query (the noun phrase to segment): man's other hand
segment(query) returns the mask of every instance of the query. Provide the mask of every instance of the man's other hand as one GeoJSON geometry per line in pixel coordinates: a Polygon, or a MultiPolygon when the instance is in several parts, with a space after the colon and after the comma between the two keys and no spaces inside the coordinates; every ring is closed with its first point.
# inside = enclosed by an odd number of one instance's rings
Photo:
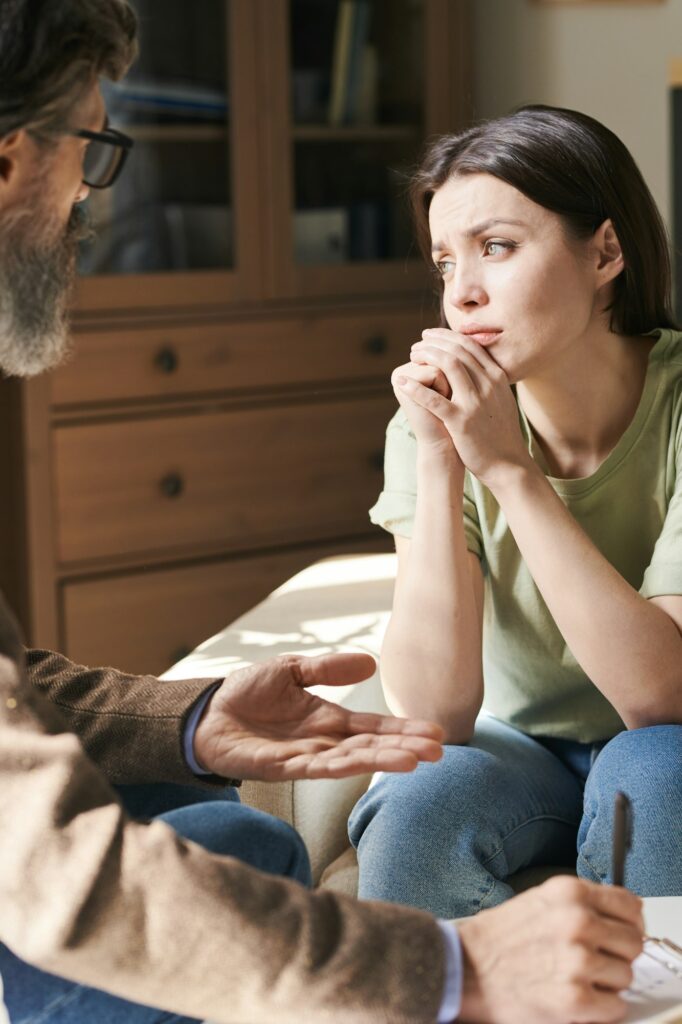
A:
{"type": "Polygon", "coordinates": [[[420,761],[438,761],[442,755],[443,730],[434,723],[349,711],[308,692],[307,687],[319,685],[350,685],[372,676],[376,667],[373,657],[363,654],[333,654],[319,657],[283,656],[236,672],[226,678],[210,700],[195,732],[194,755],[204,768],[223,777],[277,781],[297,779],[338,778],[377,771],[405,772],[413,770],[420,761]]]}
{"type": "Polygon", "coordinates": [[[617,1022],[625,1016],[626,1005],[620,993],[632,983],[632,961],[642,951],[644,928],[641,900],[627,890],[568,877],[556,877],[499,906],[457,923],[464,952],[464,988],[461,1021],[490,1022],[497,1024],[567,1024],[617,1022]]]}

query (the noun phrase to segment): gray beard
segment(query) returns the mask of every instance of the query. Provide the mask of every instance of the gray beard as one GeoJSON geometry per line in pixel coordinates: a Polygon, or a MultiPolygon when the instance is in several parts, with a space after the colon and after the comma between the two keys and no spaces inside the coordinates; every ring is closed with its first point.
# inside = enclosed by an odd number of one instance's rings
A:
{"type": "Polygon", "coordinates": [[[37,196],[27,206],[4,214],[0,223],[0,370],[9,376],[30,377],[56,366],[66,355],[69,345],[69,336],[67,310],[75,278],[76,258],[79,241],[89,235],[80,207],[74,207],[67,225],[57,230],[47,217],[36,227],[45,199],[37,196]]]}

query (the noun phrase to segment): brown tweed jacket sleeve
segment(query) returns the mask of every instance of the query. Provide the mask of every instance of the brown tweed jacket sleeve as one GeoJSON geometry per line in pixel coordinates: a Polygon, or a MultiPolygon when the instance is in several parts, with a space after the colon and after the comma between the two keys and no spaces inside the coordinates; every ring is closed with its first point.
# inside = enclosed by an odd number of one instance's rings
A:
{"type": "MultiPolygon", "coordinates": [[[[325,891],[310,893],[297,884],[257,872],[233,859],[217,857],[178,837],[162,821],[146,825],[130,822],[107,784],[57,710],[26,677],[21,646],[11,618],[0,599],[0,940],[19,956],[47,970],[134,1000],[195,1017],[208,1017],[226,1024],[300,1024],[301,1019],[324,1024],[426,1024],[435,1020],[442,993],[444,962],[442,937],[434,920],[421,912],[384,904],[360,903],[325,891]]],[[[103,706],[114,716],[115,704],[102,698],[103,706]]],[[[148,743],[157,736],[151,724],[148,743]]]]}
{"type": "Polygon", "coordinates": [[[197,785],[202,782],[239,784],[234,780],[218,779],[212,776],[199,778],[191,772],[184,759],[183,742],[185,724],[195,702],[219,680],[211,679],[163,681],[151,676],[137,676],[121,673],[112,668],[88,668],[74,664],[60,654],[44,650],[27,650],[26,663],[29,681],[61,712],[71,730],[77,734],[86,752],[112,784],[155,782],[171,782],[197,785]]]}

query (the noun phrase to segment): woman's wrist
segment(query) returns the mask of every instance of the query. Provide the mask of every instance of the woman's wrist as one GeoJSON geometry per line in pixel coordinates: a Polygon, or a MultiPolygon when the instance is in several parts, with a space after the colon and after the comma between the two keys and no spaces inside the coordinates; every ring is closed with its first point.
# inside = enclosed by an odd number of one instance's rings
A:
{"type": "Polygon", "coordinates": [[[462,465],[441,459],[417,459],[417,507],[429,509],[429,518],[440,509],[449,506],[454,509],[461,511],[464,491],[465,469],[462,465]]]}
{"type": "Polygon", "coordinates": [[[452,442],[441,442],[431,443],[422,441],[417,443],[417,471],[425,471],[452,476],[464,478],[465,468],[452,442]]]}
{"type": "Polygon", "coordinates": [[[540,468],[529,455],[527,460],[519,463],[510,463],[500,467],[486,479],[482,481],[496,499],[502,509],[506,503],[521,492],[525,492],[539,481],[545,482],[546,478],[540,468]]]}

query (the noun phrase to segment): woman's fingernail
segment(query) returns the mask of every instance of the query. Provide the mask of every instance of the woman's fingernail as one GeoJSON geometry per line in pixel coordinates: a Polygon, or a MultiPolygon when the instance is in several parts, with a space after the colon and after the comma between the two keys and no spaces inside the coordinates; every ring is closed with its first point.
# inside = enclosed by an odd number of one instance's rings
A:
{"type": "Polygon", "coordinates": [[[406,376],[400,375],[396,378],[397,383],[401,386],[405,386],[408,384],[409,380],[406,376]]]}

